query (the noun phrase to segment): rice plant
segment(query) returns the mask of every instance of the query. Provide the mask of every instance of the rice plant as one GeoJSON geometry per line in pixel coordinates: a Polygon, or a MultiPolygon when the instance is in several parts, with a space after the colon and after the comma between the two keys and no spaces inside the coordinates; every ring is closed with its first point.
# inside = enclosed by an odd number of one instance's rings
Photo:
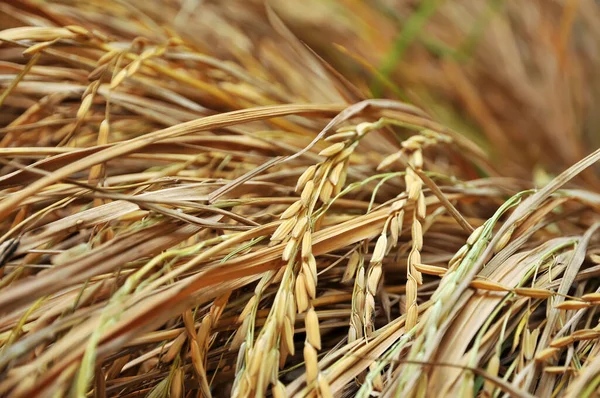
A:
{"type": "Polygon", "coordinates": [[[600,388],[600,242],[599,115],[595,111],[600,99],[600,5],[593,1],[507,0],[244,1],[148,0],[8,0],[0,8],[0,396],[21,397],[457,397],[594,397],[600,388]]]}

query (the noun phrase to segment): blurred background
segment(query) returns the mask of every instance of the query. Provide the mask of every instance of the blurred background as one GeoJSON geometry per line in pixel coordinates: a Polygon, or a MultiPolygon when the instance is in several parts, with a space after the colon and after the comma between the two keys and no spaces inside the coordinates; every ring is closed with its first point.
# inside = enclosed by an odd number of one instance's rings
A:
{"type": "MultiPolygon", "coordinates": [[[[37,1],[9,0],[0,5],[3,27],[43,24],[43,17],[60,24],[95,24],[99,30],[112,32],[125,42],[142,36],[157,44],[177,35],[204,57],[188,57],[187,63],[198,63],[197,77],[211,82],[221,90],[246,97],[247,105],[288,102],[355,102],[361,98],[380,97],[399,99],[418,105],[444,124],[470,137],[491,154],[493,163],[501,166],[502,172],[513,177],[543,181],[572,164],[600,145],[600,113],[595,110],[600,94],[600,6],[593,0],[307,0],[300,1],[272,0],[229,0],[37,1]],[[247,72],[245,86],[214,66],[214,61],[231,63],[247,72]],[[333,74],[352,86],[352,96],[341,95],[331,82],[333,74]],[[319,55],[335,72],[316,60],[302,42],[319,55]],[[259,93],[258,79],[270,86],[259,93]],[[267,15],[267,3],[277,17],[267,15]]],[[[592,169],[582,175],[589,187],[600,188],[592,169]]],[[[16,49],[6,49],[1,54],[4,60],[23,59],[16,49]]]]}
{"type": "MultiPolygon", "coordinates": [[[[495,163],[505,165],[507,174],[527,178],[544,178],[544,173],[555,174],[600,146],[600,112],[596,112],[600,91],[600,8],[597,1],[587,0],[311,0],[300,1],[272,0],[268,2],[291,31],[356,86],[366,96],[402,99],[420,106],[444,124],[469,136],[493,154],[495,163]]],[[[281,67],[285,54],[289,63],[294,63],[294,57],[303,56],[292,49],[282,54],[274,51],[282,43],[274,43],[273,27],[268,21],[263,1],[215,1],[183,0],[171,2],[172,9],[157,8],[149,1],[136,2],[149,14],[173,23],[179,33],[221,57],[227,57],[238,62],[248,62],[253,53],[262,65],[269,68],[281,67]]],[[[314,91],[307,91],[305,75],[280,72],[285,75],[285,84],[299,86],[293,91],[304,95],[294,100],[316,101],[331,99],[315,76],[314,91]]],[[[598,188],[597,179],[589,172],[586,181],[598,188]]]]}

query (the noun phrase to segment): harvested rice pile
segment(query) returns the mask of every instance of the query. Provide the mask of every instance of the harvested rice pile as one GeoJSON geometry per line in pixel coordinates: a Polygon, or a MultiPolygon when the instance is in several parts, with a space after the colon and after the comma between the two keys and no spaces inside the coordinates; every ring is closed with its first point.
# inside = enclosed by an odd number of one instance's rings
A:
{"type": "Polygon", "coordinates": [[[288,397],[469,397],[595,397],[600,384],[600,250],[599,113],[595,111],[600,99],[600,5],[590,0],[452,0],[306,1],[176,0],[8,0],[0,5],[0,397],[288,397]]]}

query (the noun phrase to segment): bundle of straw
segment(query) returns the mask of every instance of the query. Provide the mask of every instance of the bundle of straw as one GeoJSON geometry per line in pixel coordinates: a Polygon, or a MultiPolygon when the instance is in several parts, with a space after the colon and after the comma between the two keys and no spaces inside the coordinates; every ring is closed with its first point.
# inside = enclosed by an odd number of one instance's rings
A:
{"type": "Polygon", "coordinates": [[[594,396],[600,384],[600,326],[596,306],[600,304],[600,208],[598,116],[593,110],[600,97],[600,56],[596,48],[600,35],[600,6],[590,1],[531,0],[520,2],[466,0],[290,2],[283,1],[105,0],[75,1],[11,0],[0,3],[0,226],[0,396],[23,397],[263,397],[299,397],[594,396]]]}

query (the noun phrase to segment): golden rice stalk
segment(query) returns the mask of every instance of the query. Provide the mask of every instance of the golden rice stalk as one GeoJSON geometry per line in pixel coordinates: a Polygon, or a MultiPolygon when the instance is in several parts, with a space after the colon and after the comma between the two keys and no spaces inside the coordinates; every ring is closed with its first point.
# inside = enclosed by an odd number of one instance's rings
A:
{"type": "Polygon", "coordinates": [[[0,397],[76,397],[301,396],[585,396],[593,394],[598,371],[597,325],[600,201],[598,134],[600,5],[591,1],[484,2],[476,0],[397,2],[317,1],[290,2],[271,0],[266,8],[251,2],[140,1],[3,1],[0,3],[0,397]]]}

